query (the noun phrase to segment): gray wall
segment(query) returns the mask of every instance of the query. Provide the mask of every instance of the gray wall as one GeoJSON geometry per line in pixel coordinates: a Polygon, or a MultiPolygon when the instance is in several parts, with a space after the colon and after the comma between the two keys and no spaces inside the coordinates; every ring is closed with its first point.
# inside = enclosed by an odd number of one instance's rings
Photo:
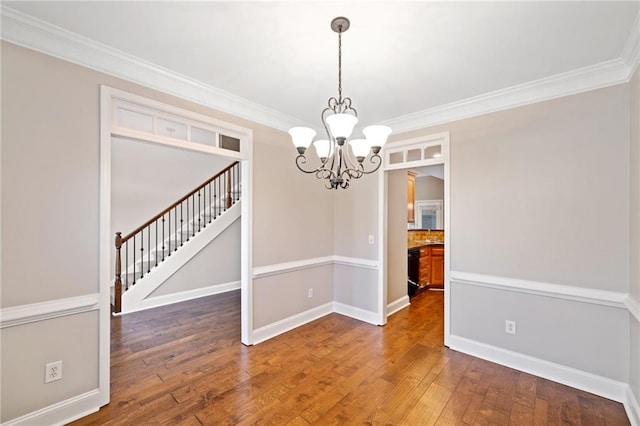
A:
{"type": "MultiPolygon", "coordinates": [[[[451,271],[541,282],[550,284],[627,293],[629,278],[629,85],[625,84],[521,107],[398,135],[393,139],[401,139],[450,130],[451,139],[451,213],[451,271]]],[[[564,300],[459,283],[451,282],[451,335],[503,348],[625,382],[629,368],[629,323],[624,309],[564,300]],[[518,334],[508,339],[504,332],[505,319],[517,320],[518,334]]]]}
{"type": "MultiPolygon", "coordinates": [[[[630,115],[631,119],[630,126],[630,207],[630,251],[629,255],[630,263],[630,276],[629,293],[636,307],[640,308],[640,68],[637,68],[630,85],[630,115]]],[[[640,319],[630,315],[630,370],[629,383],[638,403],[640,403],[640,319]]]]}
{"type": "Polygon", "coordinates": [[[332,192],[325,189],[324,184],[312,175],[304,175],[297,170],[294,159],[297,154],[287,133],[274,131],[271,137],[254,146],[254,267],[258,267],[304,259],[326,256],[333,254],[333,201],[332,192]]]}
{"type": "Polygon", "coordinates": [[[98,312],[93,311],[1,329],[0,342],[2,349],[1,369],[2,373],[2,390],[1,413],[3,422],[37,410],[49,405],[74,397],[96,388],[98,384],[98,312]],[[47,362],[63,360],[63,379],[44,385],[44,367],[47,362]]]}
{"type": "MultiPolygon", "coordinates": [[[[266,267],[299,260],[329,256],[333,253],[333,194],[324,188],[324,184],[311,175],[302,175],[297,169],[294,162],[296,153],[286,133],[274,131],[271,137],[254,146],[254,168],[253,255],[254,267],[266,267]]],[[[329,302],[333,299],[332,266],[321,266],[292,272],[285,270],[275,275],[254,278],[254,330],[329,302]],[[307,296],[308,288],[314,288],[314,296],[310,300],[307,296]]]]}
{"type": "MultiPolygon", "coordinates": [[[[356,182],[347,191],[329,192],[312,176],[300,176],[293,162],[295,155],[287,134],[9,44],[2,42],[2,308],[98,293],[99,143],[99,84],[104,84],[250,128],[254,131],[254,267],[335,254],[377,261],[377,176],[368,176],[356,182]],[[369,233],[376,237],[373,246],[366,243],[369,233]]],[[[638,301],[638,178],[630,185],[629,172],[638,177],[638,77],[636,72],[631,99],[626,84],[394,136],[399,139],[451,130],[451,258],[453,270],[620,292],[630,292],[638,301]],[[629,128],[632,132],[631,168],[629,164],[629,128]]],[[[625,310],[452,283],[451,333],[620,380],[629,379],[637,397],[640,392],[638,321],[630,325],[625,310]],[[506,341],[503,319],[517,314],[519,335],[506,341]]],[[[97,311],[2,329],[2,422],[97,387],[98,366],[97,311]],[[45,386],[40,378],[45,361],[64,360],[65,379],[45,386]],[[73,341],[49,340],[48,335],[74,335],[73,341]]],[[[379,303],[369,289],[376,287],[375,269],[324,266],[254,280],[254,327],[260,327],[333,300],[373,311],[379,303]],[[315,298],[308,300],[305,289],[314,285],[315,298]]]]}
{"type": "Polygon", "coordinates": [[[378,311],[379,302],[377,285],[378,281],[378,270],[349,265],[338,264],[334,266],[333,285],[334,301],[348,306],[353,307],[374,313],[378,311]]]}
{"type": "Polygon", "coordinates": [[[2,241],[2,307],[14,306],[98,292],[97,270],[98,266],[98,200],[99,196],[98,87],[86,81],[86,71],[77,67],[71,67],[60,61],[3,43],[2,48],[2,241]]]}
{"type": "Polygon", "coordinates": [[[626,292],[628,283],[629,203],[628,131],[629,127],[628,85],[614,87],[558,99],[453,123],[448,127],[451,131],[451,266],[453,270],[606,290],[626,292]]]}
{"type": "Polygon", "coordinates": [[[378,174],[366,175],[359,179],[352,181],[350,186],[347,190],[330,191],[334,197],[335,208],[332,213],[334,225],[334,242],[333,251],[336,255],[363,259],[376,260],[378,255],[377,251],[378,243],[377,226],[378,222],[377,211],[378,195],[377,197],[378,174]],[[368,244],[368,235],[374,235],[374,244],[368,244]]]}
{"type": "MultiPolygon", "coordinates": [[[[7,43],[2,43],[2,235],[2,308],[98,293],[98,234],[99,200],[98,88],[96,79],[86,77],[94,73],[7,43]]],[[[5,421],[98,387],[98,311],[1,329],[2,409],[0,421],[5,421]],[[45,362],[63,360],[64,379],[45,386],[42,380],[45,362]]]]}
{"type": "Polygon", "coordinates": [[[444,200],[444,182],[442,179],[432,176],[417,176],[415,184],[415,201],[424,200],[444,200]]]}
{"type": "MultiPolygon", "coordinates": [[[[333,213],[334,231],[334,242],[333,251],[335,255],[358,259],[377,260],[378,252],[379,236],[377,230],[378,222],[378,198],[377,193],[378,175],[366,175],[359,179],[353,180],[349,188],[345,190],[332,191],[335,205],[333,213]],[[374,235],[374,244],[368,244],[368,235],[374,235]]],[[[378,281],[376,270],[350,265],[337,265],[334,269],[334,301],[372,312],[378,311],[379,304],[377,287],[378,281]]]]}
{"type": "Polygon", "coordinates": [[[452,321],[452,334],[469,339],[573,368],[625,383],[627,377],[628,353],[628,323],[626,310],[560,299],[486,288],[475,285],[455,283],[451,287],[451,297],[455,304],[451,307],[452,321]],[[517,336],[504,333],[505,319],[514,320],[517,324],[517,336]]]}
{"type": "MultiPolygon", "coordinates": [[[[254,230],[253,258],[256,266],[333,254],[333,207],[331,194],[320,187],[314,178],[302,179],[293,162],[294,152],[287,134],[162,93],[4,42],[2,46],[2,232],[2,308],[98,293],[99,208],[99,86],[103,84],[252,129],[254,142],[254,230]]],[[[2,411],[0,422],[98,388],[98,311],[68,316],[63,321],[51,320],[2,329],[2,411]],[[61,381],[46,385],[41,380],[45,362],[63,360],[65,375],[61,381]],[[71,341],[47,339],[52,335],[88,336],[71,341]]],[[[321,305],[332,291],[331,272],[316,274],[310,282],[318,282],[315,298],[306,301],[306,288],[297,302],[279,303],[293,298],[291,286],[309,284],[284,276],[262,287],[259,279],[255,284],[254,314],[259,321],[284,318],[312,305],[321,305]]]]}
{"type": "Polygon", "coordinates": [[[387,212],[387,303],[389,304],[407,295],[407,278],[408,274],[407,261],[407,170],[396,170],[394,171],[386,172],[388,181],[387,212]]]}
{"type": "Polygon", "coordinates": [[[238,218],[201,251],[186,263],[159,287],[148,296],[150,298],[180,292],[240,281],[241,229],[241,222],[238,218]]]}
{"type": "Polygon", "coordinates": [[[112,236],[118,231],[127,234],[167,207],[219,171],[233,162],[234,160],[209,154],[192,151],[136,140],[114,137],[112,140],[111,197],[111,222],[112,236]]]}
{"type": "Polygon", "coordinates": [[[254,281],[254,302],[257,306],[254,310],[254,329],[266,326],[300,313],[331,302],[334,298],[332,283],[333,265],[325,265],[318,267],[312,268],[259,278],[254,281]],[[308,288],[313,288],[313,298],[308,298],[308,288]]]}

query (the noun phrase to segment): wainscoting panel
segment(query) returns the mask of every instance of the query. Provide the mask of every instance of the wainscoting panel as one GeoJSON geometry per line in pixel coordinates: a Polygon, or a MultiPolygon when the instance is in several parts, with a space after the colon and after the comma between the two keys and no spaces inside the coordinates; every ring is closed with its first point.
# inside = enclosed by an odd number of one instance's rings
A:
{"type": "Polygon", "coordinates": [[[89,412],[97,410],[103,400],[99,387],[99,372],[98,363],[99,345],[97,337],[99,311],[96,305],[95,294],[37,304],[3,309],[3,318],[12,320],[5,322],[1,331],[2,363],[2,387],[13,391],[1,393],[2,410],[0,420],[1,424],[24,425],[63,424],[89,412]],[[62,361],[62,380],[44,384],[45,364],[56,361],[62,361]],[[18,311],[23,315],[18,318],[18,311]]]}
{"type": "Polygon", "coordinates": [[[370,260],[337,256],[326,256],[258,267],[253,269],[254,288],[254,298],[267,298],[273,302],[267,308],[254,312],[254,343],[258,343],[328,314],[334,312],[377,325],[379,315],[375,310],[377,299],[376,286],[378,263],[370,260]]]}
{"type": "Polygon", "coordinates": [[[352,263],[341,262],[334,265],[333,287],[334,289],[334,302],[345,308],[343,312],[348,315],[366,322],[379,325],[383,323],[380,313],[378,311],[380,304],[378,290],[378,272],[376,268],[360,263],[350,262],[352,263]]]}
{"type": "MultiPolygon", "coordinates": [[[[262,274],[256,274],[254,269],[253,288],[253,299],[264,301],[258,304],[254,303],[254,315],[253,320],[254,340],[264,340],[265,336],[270,335],[265,330],[284,330],[281,324],[289,324],[285,329],[290,329],[303,324],[318,317],[314,313],[309,317],[306,312],[316,312],[315,309],[333,302],[333,288],[332,284],[333,268],[332,263],[319,262],[315,265],[306,265],[301,268],[292,266],[286,267],[269,267],[269,272],[262,274]],[[255,333],[259,331],[262,337],[258,338],[255,333]],[[276,328],[265,328],[271,326],[276,328]]],[[[327,313],[331,312],[330,308],[327,313]]]]}
{"type": "Polygon", "coordinates": [[[629,323],[632,301],[623,293],[582,288],[452,271],[449,289],[451,300],[451,333],[449,342],[451,349],[457,350],[624,403],[632,419],[637,405],[628,384],[630,359],[629,323]],[[516,321],[516,334],[506,334],[504,325],[507,320],[516,321]]]}

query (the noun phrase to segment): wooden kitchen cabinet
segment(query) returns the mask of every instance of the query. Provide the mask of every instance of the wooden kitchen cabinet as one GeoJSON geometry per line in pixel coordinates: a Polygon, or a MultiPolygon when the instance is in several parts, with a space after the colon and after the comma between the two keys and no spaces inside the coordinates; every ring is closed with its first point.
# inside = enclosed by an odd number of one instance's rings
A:
{"type": "Polygon", "coordinates": [[[430,281],[429,285],[433,287],[444,287],[444,246],[432,246],[430,254],[430,281]]]}
{"type": "Polygon", "coordinates": [[[409,171],[407,174],[407,223],[415,223],[415,180],[416,174],[409,171]]]}
{"type": "Polygon", "coordinates": [[[421,287],[429,285],[431,274],[431,262],[429,252],[429,247],[425,246],[420,249],[419,270],[419,283],[421,287]]]}
{"type": "Polygon", "coordinates": [[[419,269],[419,283],[420,287],[427,287],[442,288],[444,285],[444,245],[428,245],[420,248],[419,269]]]}

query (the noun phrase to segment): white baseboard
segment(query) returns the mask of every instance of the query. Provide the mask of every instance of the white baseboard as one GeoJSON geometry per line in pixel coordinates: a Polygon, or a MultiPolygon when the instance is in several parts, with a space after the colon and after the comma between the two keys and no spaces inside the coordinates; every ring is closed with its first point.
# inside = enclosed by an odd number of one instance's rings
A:
{"type": "Polygon", "coordinates": [[[85,393],[68,399],[3,423],[2,426],[37,426],[48,425],[53,426],[64,425],[78,419],[86,416],[99,410],[101,405],[100,400],[100,393],[99,389],[95,389],[85,393]]]}
{"type": "Polygon", "coordinates": [[[388,317],[401,310],[409,306],[410,306],[410,299],[408,295],[406,295],[402,297],[393,302],[392,302],[387,305],[387,317],[388,317]]]}
{"type": "Polygon", "coordinates": [[[257,344],[279,335],[317,319],[327,315],[333,312],[333,302],[327,303],[284,319],[259,328],[253,331],[253,344],[257,344]]]}
{"type": "Polygon", "coordinates": [[[544,360],[458,336],[453,335],[449,336],[449,348],[458,351],[543,378],[623,403],[626,399],[628,384],[618,381],[544,360]]]}
{"type": "MultiPolygon", "coordinates": [[[[378,316],[376,313],[336,302],[330,302],[325,304],[264,326],[254,330],[252,334],[251,344],[257,344],[298,327],[319,318],[334,312],[379,326],[378,316]]],[[[253,268],[253,278],[262,278],[270,276],[285,274],[305,269],[314,268],[330,265],[345,265],[370,269],[378,269],[378,262],[365,259],[336,256],[325,256],[323,257],[313,258],[253,268]]]]}
{"type": "Polygon", "coordinates": [[[365,322],[375,325],[380,325],[378,320],[379,318],[377,313],[337,302],[333,302],[333,312],[343,315],[365,322]]]}
{"type": "Polygon", "coordinates": [[[259,328],[253,331],[253,344],[258,344],[279,335],[322,317],[335,312],[347,316],[372,324],[377,325],[377,318],[376,313],[335,302],[330,302],[325,304],[278,321],[259,328]]]}
{"type": "Polygon", "coordinates": [[[627,386],[625,398],[623,402],[626,412],[632,426],[640,426],[640,404],[638,398],[633,393],[631,387],[627,386]]]}
{"type": "Polygon", "coordinates": [[[121,315],[167,305],[194,299],[240,289],[241,283],[240,281],[234,281],[228,283],[218,284],[206,287],[190,290],[144,299],[128,305],[125,312],[124,306],[121,315]]]}

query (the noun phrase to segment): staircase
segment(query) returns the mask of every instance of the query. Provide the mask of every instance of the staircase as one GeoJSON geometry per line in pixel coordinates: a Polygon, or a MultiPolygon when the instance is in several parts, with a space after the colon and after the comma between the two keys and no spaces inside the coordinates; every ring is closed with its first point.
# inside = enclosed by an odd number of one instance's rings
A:
{"type": "Polygon", "coordinates": [[[239,215],[240,185],[240,164],[236,161],[210,178],[130,233],[124,236],[118,231],[115,237],[115,277],[112,299],[113,313],[122,313],[124,293],[134,294],[141,287],[140,283],[152,277],[158,286],[172,274],[175,269],[183,264],[236,219],[239,215]],[[215,225],[222,225],[217,232],[212,229],[215,225]],[[168,264],[173,264],[174,268],[169,272],[168,264]],[[204,238],[204,234],[209,234],[209,238],[204,238]],[[165,268],[165,273],[160,272],[165,268]]]}

